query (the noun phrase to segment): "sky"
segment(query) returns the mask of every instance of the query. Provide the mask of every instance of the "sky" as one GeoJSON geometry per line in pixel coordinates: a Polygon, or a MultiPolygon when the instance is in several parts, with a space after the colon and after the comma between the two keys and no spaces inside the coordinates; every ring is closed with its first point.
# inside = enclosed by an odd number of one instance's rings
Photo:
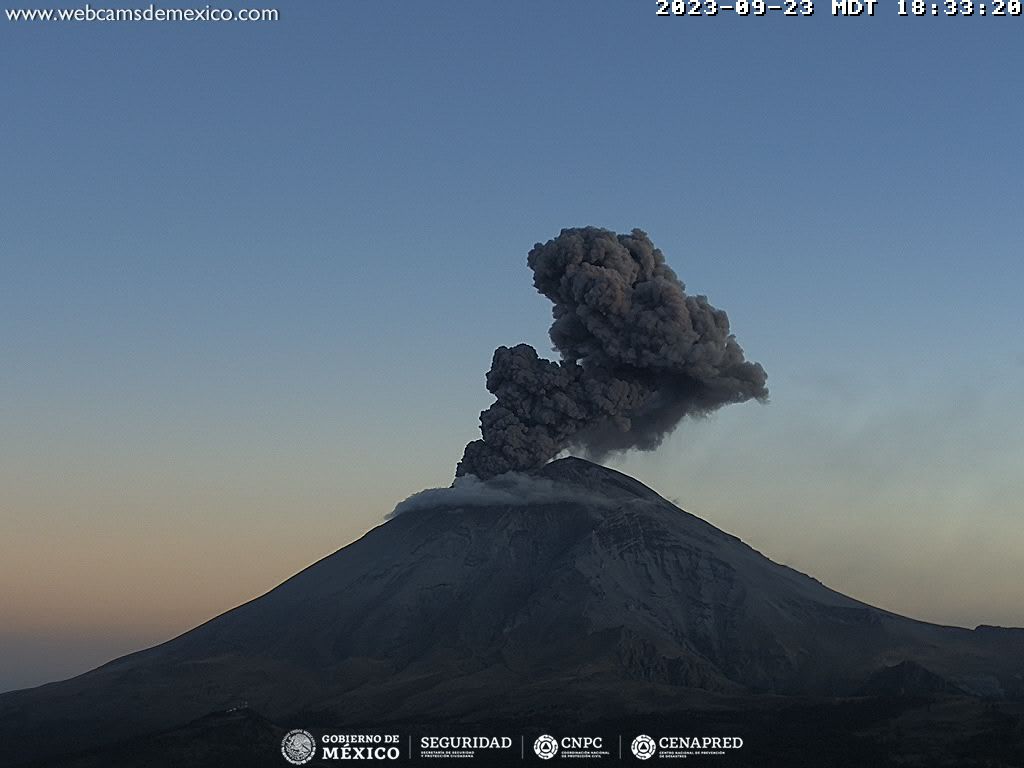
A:
{"type": "Polygon", "coordinates": [[[768,555],[872,605],[939,623],[1024,625],[1024,439],[1023,154],[1024,60],[1019,17],[898,17],[896,0],[878,5],[874,18],[836,18],[820,3],[813,16],[658,18],[655,2],[361,3],[338,0],[269,0],[281,12],[278,23],[14,23],[0,17],[0,627],[0,691],[62,679],[178,634],[263,592],[379,524],[398,502],[423,488],[445,486],[490,397],[483,381],[495,346],[527,342],[547,352],[550,304],[534,292],[525,253],[570,225],[646,230],[688,287],[728,311],[739,344],[768,371],[771,401],[732,406],[701,422],[687,422],[656,451],[615,457],[608,462],[768,555]]]}

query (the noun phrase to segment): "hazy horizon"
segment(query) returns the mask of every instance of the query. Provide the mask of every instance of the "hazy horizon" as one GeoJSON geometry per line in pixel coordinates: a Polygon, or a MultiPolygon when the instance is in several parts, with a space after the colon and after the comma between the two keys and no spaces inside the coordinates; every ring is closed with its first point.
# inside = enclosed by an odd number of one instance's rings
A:
{"type": "Polygon", "coordinates": [[[1023,626],[1024,361],[1021,245],[1021,46],[1013,18],[902,18],[880,6],[876,18],[834,18],[823,3],[813,17],[656,19],[653,6],[625,4],[406,7],[400,13],[312,0],[285,5],[280,23],[260,25],[0,24],[3,83],[0,332],[0,691],[61,679],[172,637],[266,591],[381,522],[399,501],[424,488],[447,485],[490,397],[483,381],[495,346],[526,342],[547,354],[550,304],[533,290],[526,252],[569,226],[646,229],[688,289],[726,310],[745,353],[767,369],[771,401],[731,406],[705,420],[687,422],[654,453],[630,453],[607,462],[764,553],[858,600],[921,620],[947,624],[1023,626]]]}

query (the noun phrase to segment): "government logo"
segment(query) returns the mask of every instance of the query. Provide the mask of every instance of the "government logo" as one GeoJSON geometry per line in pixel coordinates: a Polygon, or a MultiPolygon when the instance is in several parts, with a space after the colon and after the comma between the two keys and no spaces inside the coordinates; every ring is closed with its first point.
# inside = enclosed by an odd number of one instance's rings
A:
{"type": "Polygon", "coordinates": [[[534,744],[534,750],[538,757],[545,760],[553,758],[558,753],[558,744],[555,738],[550,735],[545,734],[537,738],[534,744]]]}
{"type": "Polygon", "coordinates": [[[656,744],[653,738],[645,734],[641,734],[634,739],[631,745],[631,749],[634,755],[639,759],[646,760],[654,756],[656,749],[656,744]]]}
{"type": "Polygon", "coordinates": [[[307,731],[300,729],[295,729],[288,732],[282,741],[281,752],[285,759],[293,765],[302,765],[308,762],[314,757],[316,748],[314,737],[307,731]]]}

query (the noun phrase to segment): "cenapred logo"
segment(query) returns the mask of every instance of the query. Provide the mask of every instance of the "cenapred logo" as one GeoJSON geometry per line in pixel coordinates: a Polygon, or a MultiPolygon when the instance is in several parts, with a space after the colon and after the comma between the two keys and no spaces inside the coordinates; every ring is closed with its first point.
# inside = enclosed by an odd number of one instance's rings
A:
{"type": "Polygon", "coordinates": [[[558,743],[556,739],[550,735],[544,734],[537,738],[534,744],[534,750],[538,757],[545,760],[553,758],[558,753],[558,743]]]}
{"type": "Polygon", "coordinates": [[[314,737],[307,731],[300,729],[295,729],[288,732],[282,740],[281,752],[285,759],[293,765],[301,765],[307,763],[314,757],[316,748],[314,737]]]}
{"type": "Polygon", "coordinates": [[[640,734],[632,742],[631,749],[635,757],[642,760],[646,760],[654,756],[656,752],[656,744],[653,738],[645,734],[640,734]]]}

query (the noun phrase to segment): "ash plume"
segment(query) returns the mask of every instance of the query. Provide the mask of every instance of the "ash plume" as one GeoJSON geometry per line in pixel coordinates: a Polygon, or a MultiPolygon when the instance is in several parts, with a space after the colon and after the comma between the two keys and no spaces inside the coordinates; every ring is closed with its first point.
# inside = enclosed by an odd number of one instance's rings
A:
{"type": "Polygon", "coordinates": [[[482,439],[469,442],[455,474],[488,478],[510,471],[523,471],[542,465],[567,448],[598,459],[616,451],[631,449],[652,450],[687,416],[704,415],[727,404],[767,398],[766,373],[758,363],[748,362],[730,330],[727,313],[712,306],[704,296],[686,296],[685,287],[644,232],[638,229],[625,236],[598,227],[563,229],[557,238],[535,245],[527,257],[536,289],[554,303],[550,337],[561,358],[559,362],[542,359],[531,345],[497,348],[485,384],[497,400],[480,415],[482,439]]]}

